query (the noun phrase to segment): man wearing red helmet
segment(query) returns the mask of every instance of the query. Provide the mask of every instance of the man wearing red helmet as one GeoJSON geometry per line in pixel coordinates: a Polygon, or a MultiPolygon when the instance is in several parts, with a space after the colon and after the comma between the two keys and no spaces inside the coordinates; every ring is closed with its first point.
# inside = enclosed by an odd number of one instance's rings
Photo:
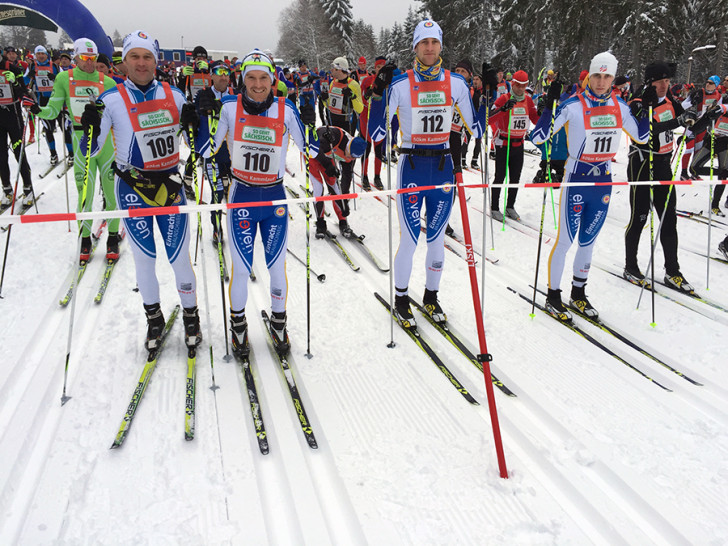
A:
{"type": "MultiPolygon", "coordinates": [[[[509,182],[514,185],[519,184],[523,163],[524,153],[523,140],[529,130],[530,122],[537,123],[539,119],[537,109],[530,96],[525,92],[528,81],[528,75],[524,70],[519,70],[512,76],[511,91],[498,97],[493,106],[489,121],[492,128],[496,159],[494,185],[502,184],[509,172],[509,182]]],[[[518,189],[512,186],[508,191],[505,207],[505,214],[515,220],[521,219],[514,207],[518,189]]],[[[499,209],[500,187],[492,187],[491,192],[491,213],[493,218],[498,221],[503,221],[503,216],[499,209]]]]}

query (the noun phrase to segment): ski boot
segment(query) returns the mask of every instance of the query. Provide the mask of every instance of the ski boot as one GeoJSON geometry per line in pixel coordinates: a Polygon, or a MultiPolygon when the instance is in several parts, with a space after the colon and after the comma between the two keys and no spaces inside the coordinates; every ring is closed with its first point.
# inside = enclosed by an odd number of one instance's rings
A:
{"type": "Polygon", "coordinates": [[[448,223],[445,230],[446,235],[452,237],[454,234],[454,230],[450,225],[449,223],[448,223]]]}
{"type": "Polygon", "coordinates": [[[423,306],[428,315],[432,318],[433,321],[439,324],[443,325],[447,322],[447,317],[440,305],[437,298],[437,291],[425,289],[425,292],[423,298],[423,306]]]}
{"type": "Polygon", "coordinates": [[[362,188],[366,191],[370,191],[371,189],[370,180],[369,182],[368,174],[367,176],[366,174],[362,176],[362,188]]]}
{"type": "Polygon", "coordinates": [[[234,355],[240,358],[247,358],[250,353],[250,348],[248,338],[248,323],[244,311],[241,313],[231,313],[230,320],[230,326],[232,342],[232,350],[234,355]]]}
{"type": "Polygon", "coordinates": [[[188,348],[193,348],[199,346],[202,340],[202,336],[200,328],[200,322],[199,318],[198,307],[196,306],[189,308],[184,308],[182,317],[185,331],[185,342],[188,348]]]}
{"type": "Polygon", "coordinates": [[[664,278],[664,281],[667,286],[681,292],[688,294],[694,294],[694,289],[687,281],[680,272],[676,272],[674,275],[666,274],[664,278]]]}
{"type": "Polygon", "coordinates": [[[119,245],[120,237],[118,233],[109,233],[107,240],[107,248],[106,259],[110,261],[116,261],[119,257],[119,245]]]}
{"type": "Polygon", "coordinates": [[[165,320],[159,303],[148,305],[144,305],[148,326],[145,346],[148,351],[156,351],[160,346],[160,341],[165,325],[165,320]]]}
{"type": "Polygon", "coordinates": [[[354,236],[354,232],[350,227],[346,219],[339,220],[339,229],[341,233],[345,238],[349,239],[354,236]]]}
{"type": "Polygon", "coordinates": [[[325,239],[327,231],[327,226],[325,218],[320,218],[316,220],[316,226],[315,239],[325,239]]]}
{"type": "Polygon", "coordinates": [[[270,330],[273,340],[276,352],[280,355],[283,356],[287,355],[290,349],[290,342],[287,331],[286,324],[287,320],[286,311],[281,312],[272,312],[270,320],[270,330]]]}
{"type": "Polygon", "coordinates": [[[8,192],[6,189],[3,194],[2,199],[0,199],[0,205],[4,206],[8,206],[12,203],[13,199],[13,195],[12,190],[8,192]]]}
{"type": "Polygon", "coordinates": [[[561,290],[555,290],[549,289],[545,305],[545,309],[558,320],[565,322],[572,322],[572,315],[564,305],[561,300],[561,290]]]}
{"type": "Polygon", "coordinates": [[[491,216],[494,221],[498,222],[502,222],[504,218],[503,214],[497,209],[491,209],[491,216]]]}
{"type": "Polygon", "coordinates": [[[511,206],[506,208],[506,215],[510,218],[516,221],[520,221],[520,216],[517,212],[513,206],[511,206]]]}
{"type": "Polygon", "coordinates": [[[394,308],[395,316],[402,326],[407,329],[416,330],[417,326],[410,305],[408,295],[395,295],[395,303],[394,308]]]}
{"type": "Polygon", "coordinates": [[[713,207],[711,211],[713,216],[725,217],[725,215],[719,207],[713,207]]]}
{"type": "Polygon", "coordinates": [[[480,170],[479,164],[477,159],[473,159],[471,162],[470,167],[471,169],[476,170],[480,170]]]}
{"type": "Polygon", "coordinates": [[[66,162],[67,166],[72,167],[74,164],[74,156],[73,154],[69,154],[66,159],[66,162]]]}
{"type": "Polygon", "coordinates": [[[585,294],[585,286],[579,287],[572,285],[570,303],[570,307],[584,316],[593,320],[598,320],[598,312],[589,302],[585,294]]]}
{"type": "Polygon", "coordinates": [[[721,242],[722,243],[719,243],[718,249],[723,255],[726,260],[728,260],[728,237],[721,242]]]}
{"type": "Polygon", "coordinates": [[[24,195],[23,199],[22,204],[24,208],[28,208],[32,206],[35,202],[33,188],[31,187],[24,187],[23,190],[24,195]]]}
{"type": "Polygon", "coordinates": [[[643,286],[650,291],[652,288],[650,283],[646,279],[644,275],[640,272],[638,268],[633,268],[625,267],[623,274],[623,278],[634,284],[638,286],[643,286]]]}
{"type": "Polygon", "coordinates": [[[90,236],[85,236],[87,237],[82,237],[80,254],[79,259],[81,263],[90,261],[91,255],[92,241],[90,236]]]}
{"type": "Polygon", "coordinates": [[[378,189],[378,190],[382,190],[384,189],[382,181],[380,175],[375,175],[374,178],[373,183],[374,187],[378,189]]]}

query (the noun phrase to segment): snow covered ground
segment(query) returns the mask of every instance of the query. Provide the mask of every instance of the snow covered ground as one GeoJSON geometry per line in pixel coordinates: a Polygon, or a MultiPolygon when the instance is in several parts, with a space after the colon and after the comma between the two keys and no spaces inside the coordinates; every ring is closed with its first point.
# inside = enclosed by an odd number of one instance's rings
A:
{"type": "MultiPolygon", "coordinates": [[[[530,306],[506,287],[531,294],[538,234],[525,225],[495,226],[493,251],[489,225],[487,253],[499,261],[485,266],[485,326],[493,373],[518,395],[512,398],[495,389],[509,479],[499,477],[482,373],[422,319],[419,330],[480,405],[470,405],[414,343],[391,321],[372,293],[389,294],[389,282],[351,242],[342,242],[361,269],[355,274],[325,241],[311,240],[311,265],[327,282],[311,281],[311,359],[306,359],[306,271],[295,259],[288,260],[288,303],[293,369],[320,448],[314,451],[306,445],[285,381],[255,315],[269,306],[265,265],[258,259],[248,305],[255,375],[271,449],[266,457],[259,452],[239,364],[224,361],[225,344],[219,276],[208,218],[203,218],[203,244],[196,265],[204,340],[197,357],[197,437],[189,443],[183,437],[186,356],[178,319],[122,449],[109,450],[143,366],[145,320],[127,242],[101,306],[93,303],[104,265],[105,236],[78,290],[67,391],[72,400],[60,406],[71,309],[57,304],[75,270],[77,235],[65,222],[12,227],[0,319],[0,543],[5,544],[678,544],[728,544],[728,396],[725,354],[728,314],[672,293],[683,305],[656,296],[656,328],[652,326],[650,293],[635,310],[639,290],[602,269],[622,270],[624,255],[623,231],[629,217],[628,188],[614,190],[609,216],[597,246],[587,292],[604,319],[639,340],[643,348],[702,385],[697,386],[590,325],[580,322],[582,328],[669,391],[665,390],[539,311],[531,319],[530,306]],[[212,389],[209,343],[213,342],[216,391],[212,389]],[[396,347],[388,348],[392,330],[396,347]]],[[[728,308],[728,267],[713,260],[710,265],[710,290],[706,290],[706,262],[707,227],[693,220],[679,219],[681,271],[701,294],[728,308]]],[[[452,326],[474,351],[478,350],[466,261],[448,250],[440,297],[452,326]]],[[[358,200],[350,222],[383,261],[389,257],[386,205],[368,196],[358,200]]],[[[36,183],[41,213],[65,210],[65,182],[52,175],[36,183]]],[[[525,224],[539,225],[542,190],[522,190],[516,204],[525,224]]],[[[677,186],[679,209],[707,210],[707,188],[677,186]]],[[[305,220],[302,209],[293,205],[289,247],[305,258],[305,220]]],[[[165,314],[178,302],[169,265],[160,257],[158,267],[165,314]]],[[[469,212],[476,249],[481,252],[482,191],[469,190],[469,212]]],[[[549,198],[539,283],[543,287],[555,231],[549,198]]],[[[423,295],[425,245],[420,241],[410,286],[414,298],[423,295]]],[[[45,143],[27,150],[36,174],[48,163],[45,143]]],[[[294,188],[306,182],[293,147],[288,162],[296,176],[285,181],[294,188]]],[[[526,154],[523,181],[533,178],[539,158],[526,154]]],[[[640,251],[642,268],[647,264],[649,232],[646,228],[640,251]]],[[[618,158],[616,178],[625,178],[626,146],[618,158]]],[[[713,229],[711,247],[714,255],[725,230],[713,229]]],[[[461,235],[460,211],[456,207],[451,223],[461,235]]],[[[657,247],[657,276],[662,275],[662,253],[657,247]]],[[[479,175],[466,171],[465,182],[477,182],[479,175]]],[[[562,285],[567,288],[571,269],[567,266],[562,285]]],[[[447,241],[463,257],[464,246],[447,241]]]]}

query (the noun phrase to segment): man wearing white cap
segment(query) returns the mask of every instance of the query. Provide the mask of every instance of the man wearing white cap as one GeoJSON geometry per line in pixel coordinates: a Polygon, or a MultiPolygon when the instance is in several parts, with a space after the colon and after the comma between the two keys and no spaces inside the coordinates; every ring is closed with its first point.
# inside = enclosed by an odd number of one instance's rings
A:
{"type": "MultiPolygon", "coordinates": [[[[95,70],[98,51],[96,44],[88,38],[79,38],[74,43],[74,55],[76,66],[57,75],[53,84],[53,90],[46,106],[42,108],[35,106],[30,110],[42,119],[51,120],[57,119],[66,105],[73,122],[73,151],[68,160],[73,162],[75,179],[78,192],[78,211],[92,211],[97,169],[100,175],[106,210],[116,210],[116,202],[113,189],[114,179],[111,165],[114,155],[114,145],[113,138],[109,137],[104,143],[102,151],[90,161],[88,173],[88,183],[85,193],[86,198],[84,204],[84,185],[86,162],[84,154],[79,152],[79,144],[83,135],[81,120],[85,105],[91,103],[106,90],[115,87],[115,81],[95,70]]],[[[112,260],[118,259],[119,231],[119,218],[108,221],[109,231],[107,242],[107,259],[112,260]]],[[[86,262],[90,259],[92,246],[91,235],[92,220],[87,220],[81,223],[82,235],[80,261],[86,262]]]]}
{"type": "Polygon", "coordinates": [[[589,272],[594,244],[607,215],[611,194],[611,185],[595,185],[612,181],[612,161],[618,150],[623,130],[637,143],[645,144],[649,137],[649,121],[646,111],[639,121],[632,116],[629,106],[621,99],[611,95],[612,83],[617,72],[617,60],[610,52],[602,52],[592,59],[584,90],[565,101],[558,108],[553,126],[551,106],[561,95],[563,84],[557,79],[550,85],[546,101],[546,108],[531,136],[532,141],[537,144],[547,143],[550,134],[558,132],[564,126],[567,130],[567,144],[569,156],[565,168],[565,186],[561,187],[558,237],[549,259],[549,286],[546,309],[559,320],[571,321],[571,314],[562,303],[560,285],[567,252],[574,240],[578,239],[579,246],[574,259],[570,306],[581,314],[594,318],[599,315],[585,296],[585,286],[589,272]],[[595,183],[587,186],[570,186],[568,182],[595,183]]]}
{"type": "MultiPolygon", "coordinates": [[[[40,107],[47,105],[53,90],[55,76],[60,72],[58,68],[50,59],[45,46],[39,45],[34,49],[35,59],[29,67],[25,77],[27,85],[34,90],[40,107]]],[[[57,119],[42,119],[46,141],[51,155],[50,161],[51,165],[56,165],[59,161],[56,149],[56,144],[54,134],[57,120],[62,127],[62,113],[57,119]]],[[[72,147],[69,146],[68,154],[72,154],[72,147]]]]}
{"type": "MultiPolygon", "coordinates": [[[[104,142],[113,129],[117,148],[112,168],[115,175],[115,193],[121,210],[187,204],[178,170],[180,126],[195,125],[198,120],[194,105],[185,103],[185,94],[177,88],[155,80],[159,44],[140,29],[124,37],[122,53],[128,76],[125,81],[101,95],[96,106],[87,105],[82,120],[83,128],[93,127],[99,142],[104,142]],[[102,106],[104,115],[98,114],[102,106]]],[[[157,350],[165,322],[161,308],[159,284],[155,271],[156,253],[154,224],[158,225],[166,254],[174,272],[177,290],[182,304],[186,346],[193,348],[201,342],[196,295],[196,281],[189,254],[190,227],[187,213],[124,219],[135,263],[137,283],[143,302],[148,324],[146,346],[149,351],[157,350]]],[[[94,141],[94,156],[98,151],[98,145],[94,141]]]]}
{"type": "MultiPolygon", "coordinates": [[[[214,136],[214,148],[217,152],[225,141],[231,157],[232,182],[228,195],[229,203],[266,202],[285,199],[283,180],[286,170],[286,155],[290,136],[301,152],[307,148],[302,121],[309,126],[315,124],[315,110],[312,104],[303,105],[300,118],[294,103],[282,97],[275,97],[272,89],[276,78],[274,65],[262,51],[255,49],[243,57],[242,70],[243,86],[240,94],[223,97],[217,130],[214,136]]],[[[288,208],[284,205],[238,208],[228,211],[228,231],[232,249],[233,271],[230,282],[230,318],[234,355],[245,358],[249,351],[246,312],[248,278],[252,269],[255,238],[259,230],[263,244],[266,264],[270,275],[271,331],[278,353],[286,354],[290,347],[286,326],[287,281],[285,267],[287,248],[288,208]]],[[[319,148],[311,146],[311,156],[317,155],[319,148]]]]}
{"type": "MultiPolygon", "coordinates": [[[[454,112],[456,108],[466,129],[477,139],[483,131],[476,121],[469,88],[463,77],[442,68],[441,50],[443,46],[442,31],[435,21],[426,20],[419,23],[415,29],[412,46],[415,53],[414,67],[392,81],[393,67],[388,64],[380,70],[374,83],[369,118],[369,131],[373,142],[379,142],[386,136],[389,123],[397,111],[402,135],[401,157],[398,165],[398,187],[403,188],[454,183],[453,160],[450,153],[449,140],[454,112]],[[389,118],[387,121],[385,105],[388,105],[389,118]],[[385,92],[387,100],[381,100],[385,92]]],[[[409,304],[408,289],[414,254],[421,229],[421,208],[425,204],[427,222],[426,226],[427,246],[425,290],[423,300],[424,307],[435,321],[444,323],[447,318],[437,299],[444,261],[444,240],[454,198],[452,187],[397,195],[400,230],[400,240],[394,264],[395,300],[395,312],[401,324],[407,328],[415,328],[416,324],[409,304]]]]}

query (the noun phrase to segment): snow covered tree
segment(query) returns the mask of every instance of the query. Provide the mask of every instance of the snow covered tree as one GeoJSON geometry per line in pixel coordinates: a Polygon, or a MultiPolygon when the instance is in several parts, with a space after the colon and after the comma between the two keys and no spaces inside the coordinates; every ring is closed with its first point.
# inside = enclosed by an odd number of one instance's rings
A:
{"type": "Polygon", "coordinates": [[[276,56],[283,58],[293,66],[300,59],[308,60],[309,66],[320,68],[328,68],[332,60],[341,54],[339,43],[328,27],[326,16],[317,0],[297,0],[281,12],[278,25],[280,37],[276,49],[276,56]]]}
{"type": "Polygon", "coordinates": [[[112,36],[112,43],[114,47],[122,48],[123,44],[123,38],[119,32],[116,28],[112,36]]]}
{"type": "Polygon", "coordinates": [[[352,34],[354,23],[352,12],[352,6],[350,0],[318,0],[326,16],[330,30],[339,41],[342,50],[340,54],[352,59],[355,54],[353,49],[352,34]]]}

